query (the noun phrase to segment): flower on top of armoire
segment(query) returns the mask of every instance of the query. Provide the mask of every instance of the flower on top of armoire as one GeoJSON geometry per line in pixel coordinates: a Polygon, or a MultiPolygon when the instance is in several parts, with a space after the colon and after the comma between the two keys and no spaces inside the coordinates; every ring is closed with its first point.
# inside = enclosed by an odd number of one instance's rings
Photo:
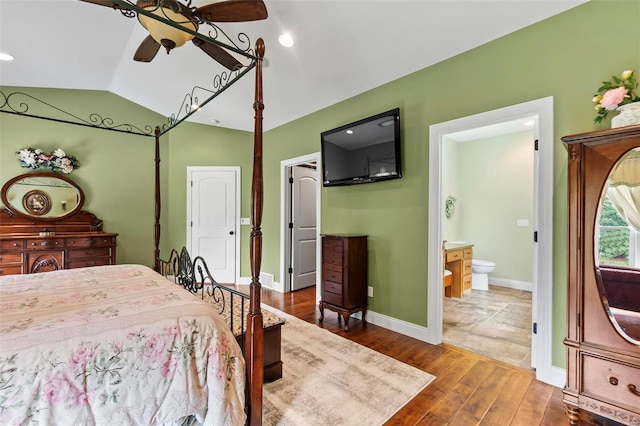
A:
{"type": "Polygon", "coordinates": [[[74,156],[68,155],[65,151],[60,148],[57,149],[48,154],[40,149],[28,148],[23,148],[16,152],[16,156],[21,163],[21,166],[27,168],[36,170],[43,168],[51,168],[51,170],[55,172],[70,173],[81,165],[79,162],[74,156]]]}
{"type": "Polygon", "coordinates": [[[611,81],[604,81],[594,96],[592,100],[595,104],[595,108],[598,113],[593,123],[598,123],[607,117],[608,113],[615,110],[621,106],[640,101],[640,97],[635,92],[638,86],[634,70],[625,70],[618,76],[612,76],[611,81]]]}

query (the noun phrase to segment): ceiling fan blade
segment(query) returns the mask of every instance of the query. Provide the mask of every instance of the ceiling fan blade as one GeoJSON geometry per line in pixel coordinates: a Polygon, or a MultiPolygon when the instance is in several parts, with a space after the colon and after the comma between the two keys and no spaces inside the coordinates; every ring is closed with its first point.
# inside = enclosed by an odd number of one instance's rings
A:
{"type": "Polygon", "coordinates": [[[241,63],[223,48],[213,43],[207,42],[198,38],[193,38],[193,43],[205,52],[209,56],[230,70],[234,71],[242,67],[241,63]]]}
{"type": "Polygon", "coordinates": [[[159,50],[161,45],[158,43],[149,35],[142,42],[138,48],[134,55],[134,60],[141,62],[151,62],[154,58],[159,50]]]}
{"type": "Polygon", "coordinates": [[[242,22],[266,19],[268,15],[266,7],[262,0],[229,0],[221,2],[213,3],[200,7],[196,9],[196,14],[205,20],[213,22],[242,22]]]}

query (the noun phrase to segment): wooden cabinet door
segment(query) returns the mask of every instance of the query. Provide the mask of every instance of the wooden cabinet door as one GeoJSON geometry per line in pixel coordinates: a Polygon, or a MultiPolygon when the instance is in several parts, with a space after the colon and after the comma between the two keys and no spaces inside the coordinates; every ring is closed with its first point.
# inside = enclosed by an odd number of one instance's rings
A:
{"type": "Polygon", "coordinates": [[[31,252],[27,254],[28,258],[27,261],[28,269],[28,273],[45,272],[64,269],[64,251],[37,251],[35,252],[31,252]]]}

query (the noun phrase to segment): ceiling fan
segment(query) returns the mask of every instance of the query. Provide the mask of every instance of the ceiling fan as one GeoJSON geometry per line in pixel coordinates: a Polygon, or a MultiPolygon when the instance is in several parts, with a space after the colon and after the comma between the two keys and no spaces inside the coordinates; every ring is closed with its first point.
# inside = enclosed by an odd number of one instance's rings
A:
{"type": "MultiPolygon", "coordinates": [[[[268,15],[265,4],[262,0],[228,0],[209,4],[199,7],[191,7],[191,0],[184,4],[177,0],[137,0],[135,5],[157,16],[172,21],[181,26],[197,33],[199,22],[205,21],[214,22],[242,22],[266,19],[268,15]]],[[[230,70],[235,70],[241,68],[242,64],[222,47],[208,41],[198,38],[193,35],[142,14],[137,14],[138,20],[141,24],[150,34],[142,41],[134,55],[134,60],[141,62],[151,62],[162,45],[168,53],[174,48],[179,47],[190,41],[202,50],[209,56],[230,70]]],[[[85,2],[109,7],[121,10],[129,9],[111,0],[80,0],[85,2]]]]}

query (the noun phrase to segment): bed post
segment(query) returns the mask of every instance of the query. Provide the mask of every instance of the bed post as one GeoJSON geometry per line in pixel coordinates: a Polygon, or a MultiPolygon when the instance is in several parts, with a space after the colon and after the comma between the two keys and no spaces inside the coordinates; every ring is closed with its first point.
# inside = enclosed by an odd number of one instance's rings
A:
{"type": "Polygon", "coordinates": [[[262,146],[263,142],[262,127],[262,112],[264,108],[262,82],[262,64],[265,51],[264,39],[259,38],[256,43],[256,66],[254,115],[254,152],[252,186],[252,226],[250,250],[250,258],[252,278],[250,286],[250,307],[247,319],[247,331],[245,335],[245,355],[247,371],[248,390],[247,395],[249,407],[248,420],[250,425],[262,425],[263,352],[263,319],[261,309],[261,285],[259,281],[261,262],[262,236],[261,226],[263,206],[263,169],[262,146]]]}
{"type": "Polygon", "coordinates": [[[159,126],[156,126],[155,131],[155,212],[154,235],[154,269],[156,272],[160,272],[159,265],[160,249],[159,251],[160,235],[160,219],[161,207],[160,184],[160,154],[159,139],[161,130],[159,126]]]}

